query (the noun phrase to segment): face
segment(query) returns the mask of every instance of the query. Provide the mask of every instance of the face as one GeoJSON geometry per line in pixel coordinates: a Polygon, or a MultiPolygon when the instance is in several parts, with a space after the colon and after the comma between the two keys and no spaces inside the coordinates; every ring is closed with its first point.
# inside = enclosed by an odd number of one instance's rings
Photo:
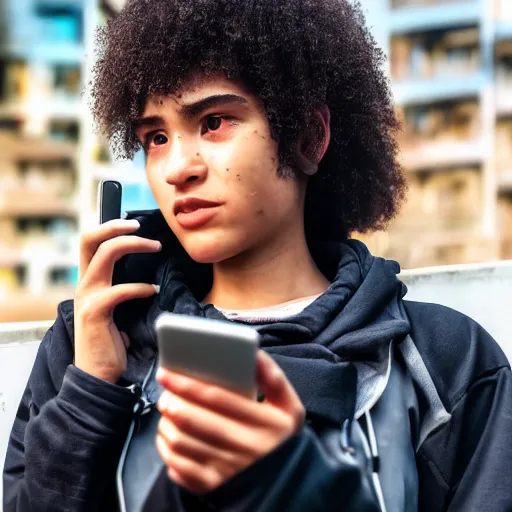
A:
{"type": "Polygon", "coordinates": [[[251,251],[259,251],[264,245],[278,242],[280,237],[302,225],[305,184],[299,179],[278,176],[278,145],[270,136],[270,128],[261,102],[239,84],[222,77],[190,80],[177,94],[163,97],[150,97],[137,126],[137,136],[145,148],[147,177],[154,196],[168,224],[190,256],[198,262],[217,263],[251,251]]]}

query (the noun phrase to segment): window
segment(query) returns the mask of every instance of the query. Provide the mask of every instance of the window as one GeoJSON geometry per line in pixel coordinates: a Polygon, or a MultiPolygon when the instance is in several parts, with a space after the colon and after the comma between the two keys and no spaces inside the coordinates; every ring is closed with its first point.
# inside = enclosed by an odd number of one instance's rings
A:
{"type": "Polygon", "coordinates": [[[76,44],[81,42],[82,38],[82,17],[80,11],[70,8],[55,8],[51,6],[39,6],[36,11],[36,15],[40,28],[39,38],[46,43],[67,43],[76,44]]]}

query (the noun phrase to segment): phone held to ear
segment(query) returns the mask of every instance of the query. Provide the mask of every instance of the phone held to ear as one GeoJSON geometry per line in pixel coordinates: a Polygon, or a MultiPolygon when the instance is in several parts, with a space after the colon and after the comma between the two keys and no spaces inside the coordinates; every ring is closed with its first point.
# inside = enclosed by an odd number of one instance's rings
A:
{"type": "Polygon", "coordinates": [[[122,187],[120,182],[113,180],[103,180],[99,183],[98,190],[98,204],[99,220],[100,224],[116,219],[121,218],[121,209],[122,187]]]}
{"type": "Polygon", "coordinates": [[[159,365],[164,368],[191,376],[210,383],[224,387],[250,398],[256,398],[257,389],[256,380],[256,361],[260,340],[260,334],[252,327],[234,323],[162,312],[155,323],[159,355],[159,365]]]}

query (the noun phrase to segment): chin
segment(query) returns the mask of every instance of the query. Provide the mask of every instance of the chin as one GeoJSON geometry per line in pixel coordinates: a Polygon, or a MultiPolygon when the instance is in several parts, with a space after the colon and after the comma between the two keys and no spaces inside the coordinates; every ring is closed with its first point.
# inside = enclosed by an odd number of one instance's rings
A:
{"type": "Polygon", "coordinates": [[[192,259],[198,263],[209,264],[213,264],[222,262],[235,256],[242,251],[237,250],[237,244],[227,243],[225,236],[219,240],[219,237],[197,236],[189,237],[181,242],[185,250],[192,259]]]}

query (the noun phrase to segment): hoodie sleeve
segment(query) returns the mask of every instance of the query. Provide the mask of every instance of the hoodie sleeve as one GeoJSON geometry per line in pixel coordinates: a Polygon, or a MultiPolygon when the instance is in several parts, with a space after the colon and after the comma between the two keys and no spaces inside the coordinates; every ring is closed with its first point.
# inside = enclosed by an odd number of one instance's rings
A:
{"type": "MultiPolygon", "coordinates": [[[[432,431],[417,450],[417,461],[419,480],[419,512],[497,511],[512,510],[512,488],[510,484],[510,472],[512,468],[512,374],[506,356],[491,335],[478,323],[461,313],[439,305],[404,301],[412,326],[412,337],[437,393],[449,417],[449,421],[432,431]]],[[[423,393],[433,391],[426,388],[423,393]]]]}
{"type": "Polygon", "coordinates": [[[137,397],[127,389],[104,382],[81,371],[72,365],[73,347],[69,324],[64,318],[72,315],[72,302],[59,305],[59,315],[53,327],[48,331],[40,345],[32,371],[15,419],[8,446],[3,475],[3,512],[29,512],[54,510],[67,511],[114,510],[107,505],[112,497],[115,469],[137,397]]]}
{"type": "Polygon", "coordinates": [[[419,454],[420,492],[420,510],[453,512],[460,511],[499,511],[512,510],[512,488],[510,484],[510,475],[512,468],[512,374],[509,367],[502,367],[474,382],[455,406],[450,423],[425,441],[419,454]]]}
{"type": "Polygon", "coordinates": [[[201,501],[211,509],[226,512],[279,512],[285,510],[289,512],[314,512],[345,511],[376,512],[381,510],[374,488],[372,478],[372,468],[363,448],[360,429],[355,428],[351,438],[351,446],[344,449],[340,441],[340,430],[336,428],[320,436],[307,425],[301,433],[291,438],[270,454],[256,462],[247,469],[216,490],[201,497],[201,501]]]}

